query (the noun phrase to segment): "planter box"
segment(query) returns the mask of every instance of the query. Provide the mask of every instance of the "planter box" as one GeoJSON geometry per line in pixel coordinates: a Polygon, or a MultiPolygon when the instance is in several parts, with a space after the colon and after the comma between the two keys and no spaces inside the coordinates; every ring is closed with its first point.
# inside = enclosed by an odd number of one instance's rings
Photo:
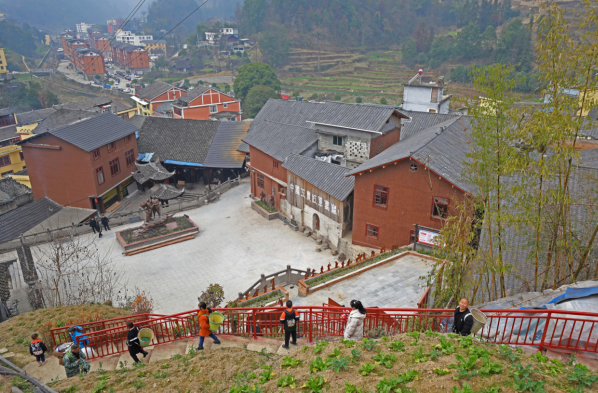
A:
{"type": "Polygon", "coordinates": [[[127,244],[123,238],[120,231],[116,233],[116,238],[123,249],[125,255],[132,255],[169,245],[192,239],[200,232],[197,226],[191,219],[187,218],[193,226],[189,228],[179,231],[147,239],[145,239],[135,242],[127,244]]]}
{"type": "Polygon", "coordinates": [[[265,218],[269,220],[271,220],[275,219],[279,217],[279,212],[270,213],[258,205],[256,202],[252,201],[251,204],[252,208],[265,218]]]}
{"type": "Polygon", "coordinates": [[[317,277],[329,275],[344,270],[355,267],[357,265],[362,264],[367,261],[367,259],[359,262],[356,262],[348,266],[336,268],[326,272],[315,275],[306,279],[299,280],[298,289],[300,295],[305,296],[318,290],[323,289],[344,280],[355,276],[369,270],[401,258],[407,255],[411,255],[434,261],[439,261],[438,259],[411,251],[406,251],[389,257],[377,262],[347,273],[323,283],[311,287],[307,281],[317,277]]]}
{"type": "MultiPolygon", "coordinates": [[[[247,303],[256,299],[258,299],[269,296],[274,292],[279,291],[283,296],[283,302],[285,302],[290,299],[289,298],[289,294],[283,287],[279,286],[268,292],[257,295],[259,296],[254,297],[250,297],[246,299],[239,303],[237,307],[254,307],[252,306],[245,306],[244,303],[247,303]]],[[[277,304],[279,302],[280,298],[278,299],[270,302],[264,305],[264,307],[269,306],[273,306],[277,304]]]]}

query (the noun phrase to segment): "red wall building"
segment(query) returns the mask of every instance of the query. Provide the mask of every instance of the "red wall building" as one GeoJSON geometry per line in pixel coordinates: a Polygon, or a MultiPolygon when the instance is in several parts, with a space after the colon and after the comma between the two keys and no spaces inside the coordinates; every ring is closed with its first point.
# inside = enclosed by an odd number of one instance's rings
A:
{"type": "Polygon", "coordinates": [[[282,162],[251,146],[250,146],[251,168],[251,191],[253,195],[259,198],[262,192],[267,196],[274,195],[276,209],[280,210],[280,200],[286,198],[287,190],[287,170],[282,166],[282,162]]]}
{"type": "Polygon", "coordinates": [[[139,129],[126,121],[110,113],[106,113],[44,133],[32,137],[19,142],[22,146],[35,200],[46,196],[62,205],[86,208],[95,208],[103,212],[107,208],[128,194],[127,188],[132,182],[131,173],[136,171],[135,162],[138,152],[135,133],[139,129]]]}
{"type": "Polygon", "coordinates": [[[210,115],[214,115],[221,112],[231,112],[237,114],[234,118],[237,122],[241,120],[241,108],[240,101],[218,90],[199,85],[182,96],[173,107],[174,118],[202,120],[210,120],[210,115]]]}
{"type": "Polygon", "coordinates": [[[63,35],[62,39],[64,54],[73,65],[73,67],[87,76],[100,75],[105,75],[105,64],[103,55],[98,51],[90,48],[90,46],[85,41],[73,38],[69,35],[63,35]]]}
{"type": "Polygon", "coordinates": [[[129,71],[139,74],[150,71],[149,58],[148,52],[143,47],[135,46],[127,43],[115,42],[112,45],[112,60],[117,64],[129,71]]]}
{"type": "Polygon", "coordinates": [[[155,81],[154,83],[138,91],[133,99],[137,104],[138,114],[148,116],[158,116],[154,112],[155,109],[162,104],[168,102],[172,102],[178,99],[186,93],[186,90],[182,89],[161,81],[155,81]]]}

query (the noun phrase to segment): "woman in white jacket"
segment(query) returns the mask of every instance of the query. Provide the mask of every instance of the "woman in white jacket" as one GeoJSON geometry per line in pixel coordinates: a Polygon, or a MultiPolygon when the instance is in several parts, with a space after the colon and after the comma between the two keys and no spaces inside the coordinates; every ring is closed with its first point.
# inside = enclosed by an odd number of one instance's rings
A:
{"type": "Polygon", "coordinates": [[[360,341],[363,337],[363,333],[364,321],[366,317],[366,311],[361,302],[357,300],[352,300],[350,303],[352,310],[349,315],[347,320],[347,324],[344,333],[344,339],[349,340],[360,341]]]}

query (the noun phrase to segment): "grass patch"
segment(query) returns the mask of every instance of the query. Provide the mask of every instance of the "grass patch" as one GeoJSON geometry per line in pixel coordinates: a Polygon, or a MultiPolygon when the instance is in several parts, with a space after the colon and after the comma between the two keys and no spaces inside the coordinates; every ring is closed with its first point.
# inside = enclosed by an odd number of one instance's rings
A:
{"type": "Polygon", "coordinates": [[[392,251],[381,254],[374,257],[358,263],[356,263],[347,268],[342,268],[332,272],[323,274],[315,277],[311,279],[306,280],[305,283],[311,287],[315,287],[316,286],[327,282],[336,278],[340,277],[378,262],[382,260],[398,254],[405,251],[402,249],[397,249],[392,251]]]}
{"type": "Polygon", "coordinates": [[[183,217],[173,217],[167,222],[169,223],[176,222],[178,226],[174,229],[167,229],[166,227],[162,227],[157,230],[150,232],[143,236],[139,237],[134,237],[134,231],[138,228],[134,228],[119,232],[126,244],[128,244],[144,240],[177,232],[191,228],[193,225],[186,217],[182,216],[183,217]]]}
{"type": "Polygon", "coordinates": [[[255,201],[257,205],[261,207],[261,208],[265,210],[269,213],[274,213],[278,211],[273,207],[270,207],[266,204],[264,203],[260,200],[256,201],[255,201]]]}
{"type": "Polygon", "coordinates": [[[278,289],[265,295],[262,295],[244,302],[238,305],[238,307],[261,307],[267,304],[282,298],[285,296],[282,291],[278,289]]]}

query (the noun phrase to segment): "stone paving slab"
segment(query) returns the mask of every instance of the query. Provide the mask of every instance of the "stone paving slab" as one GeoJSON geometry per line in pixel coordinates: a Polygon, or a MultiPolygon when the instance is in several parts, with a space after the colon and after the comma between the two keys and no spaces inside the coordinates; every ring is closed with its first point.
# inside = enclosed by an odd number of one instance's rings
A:
{"type": "Polygon", "coordinates": [[[58,379],[63,380],[67,378],[66,373],[64,367],[59,364],[59,360],[57,357],[47,354],[46,359],[46,364],[40,367],[35,361],[28,364],[23,368],[27,373],[31,375],[35,378],[46,384],[58,379]]]}
{"type": "Polygon", "coordinates": [[[111,356],[101,357],[101,358],[90,360],[89,363],[91,367],[90,370],[92,372],[98,371],[100,368],[100,363],[102,363],[101,366],[102,370],[110,371],[116,369],[121,355],[113,355],[111,356]]]}
{"type": "Polygon", "coordinates": [[[187,342],[183,340],[179,340],[171,343],[159,345],[155,346],[151,354],[150,358],[149,363],[155,363],[162,360],[169,360],[173,355],[178,354],[184,354],[187,346],[187,342]]]}

